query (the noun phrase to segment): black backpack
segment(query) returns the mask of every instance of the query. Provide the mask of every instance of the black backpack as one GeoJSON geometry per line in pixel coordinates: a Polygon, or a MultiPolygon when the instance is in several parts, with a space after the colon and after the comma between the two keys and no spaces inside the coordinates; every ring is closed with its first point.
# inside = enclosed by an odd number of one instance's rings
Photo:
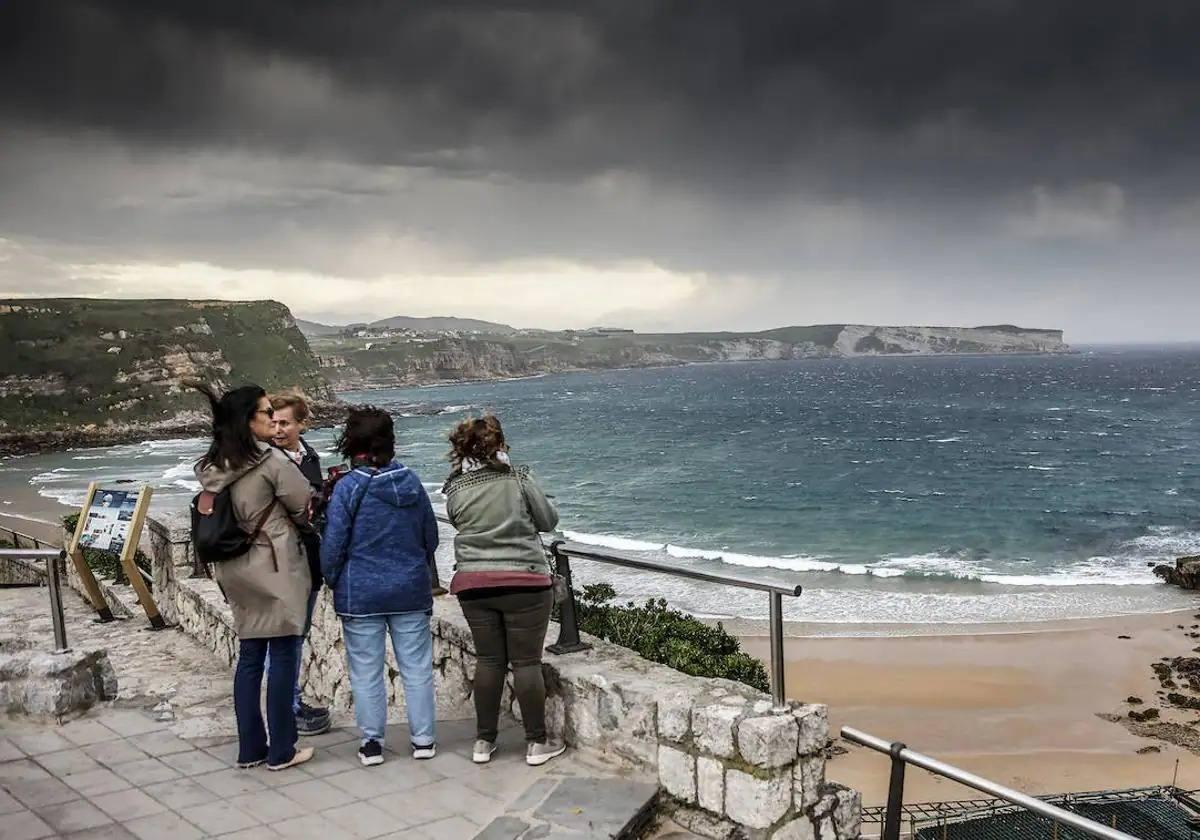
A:
{"type": "Polygon", "coordinates": [[[241,528],[233,508],[231,484],[219,492],[202,491],[193,498],[191,505],[191,530],[192,540],[199,559],[206,563],[217,563],[236,558],[248,552],[260,533],[278,500],[273,500],[258,518],[254,531],[249,534],[241,528]]]}

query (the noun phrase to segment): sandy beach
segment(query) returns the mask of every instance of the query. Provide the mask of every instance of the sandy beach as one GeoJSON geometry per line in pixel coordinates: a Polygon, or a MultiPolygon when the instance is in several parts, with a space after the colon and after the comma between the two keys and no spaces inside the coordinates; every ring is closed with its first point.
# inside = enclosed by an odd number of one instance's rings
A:
{"type": "MultiPolygon", "coordinates": [[[[1165,657],[1190,655],[1197,642],[1182,631],[1198,621],[1190,611],[1058,623],[992,628],[957,628],[950,634],[840,637],[796,634],[806,625],[789,627],[785,649],[788,696],[829,705],[833,731],[847,724],[889,740],[901,740],[917,750],[1024,791],[1037,794],[1170,784],[1179,760],[1179,786],[1200,788],[1200,756],[1156,739],[1137,737],[1121,725],[1096,716],[1103,713],[1126,715],[1132,707],[1125,700],[1135,695],[1153,706],[1161,689],[1149,665],[1165,657]],[[1157,747],[1161,751],[1138,754],[1145,747],[1157,747]]],[[[865,749],[852,747],[829,764],[829,778],[862,791],[867,805],[885,803],[889,760],[865,749]]],[[[976,792],[912,769],[906,790],[908,802],[980,797],[976,792]]],[[[761,635],[743,634],[744,647],[757,656],[767,656],[767,639],[761,635]]],[[[1163,712],[1164,719],[1193,723],[1200,717],[1195,712],[1163,712]]],[[[861,632],[880,628],[825,627],[819,631],[861,632]]]]}

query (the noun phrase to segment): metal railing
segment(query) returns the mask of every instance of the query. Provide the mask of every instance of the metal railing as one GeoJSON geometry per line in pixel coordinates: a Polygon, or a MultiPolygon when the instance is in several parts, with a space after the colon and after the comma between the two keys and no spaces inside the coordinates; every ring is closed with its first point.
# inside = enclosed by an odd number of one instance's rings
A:
{"type": "Polygon", "coordinates": [[[0,548],[0,559],[45,559],[56,653],[63,653],[69,651],[65,627],[59,570],[59,561],[65,561],[67,554],[63,548],[0,548]]]}
{"type": "MultiPolygon", "coordinates": [[[[663,562],[625,552],[600,550],[593,546],[569,540],[556,540],[546,549],[555,562],[556,573],[565,580],[568,596],[559,606],[559,639],[547,648],[550,653],[561,655],[587,650],[592,647],[580,638],[570,559],[575,559],[607,564],[768,593],[769,599],[770,658],[769,677],[774,710],[781,713],[789,710],[784,688],[784,650],[782,596],[797,597],[802,593],[802,587],[792,583],[722,572],[711,572],[663,562]]],[[[446,515],[438,514],[439,521],[452,525],[446,515]]]]}
{"type": "Polygon", "coordinates": [[[881,840],[900,840],[900,835],[906,765],[910,764],[1010,803],[1059,824],[1073,828],[1090,836],[1110,840],[1138,840],[1134,836],[1091,820],[1076,813],[1043,801],[912,750],[902,743],[891,743],[846,725],[841,730],[841,737],[850,742],[863,746],[891,757],[891,773],[887,806],[881,840]]]}
{"type": "Polygon", "coordinates": [[[18,549],[27,547],[36,549],[49,548],[56,548],[58,547],[54,544],[28,534],[6,526],[0,526],[0,540],[11,543],[13,547],[18,549]],[[27,546],[22,544],[27,542],[27,546]]]}

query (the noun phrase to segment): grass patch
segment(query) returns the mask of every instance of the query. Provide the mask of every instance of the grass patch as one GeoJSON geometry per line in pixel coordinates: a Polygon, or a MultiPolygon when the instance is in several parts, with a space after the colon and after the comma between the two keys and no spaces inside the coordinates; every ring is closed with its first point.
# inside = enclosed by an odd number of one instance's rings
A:
{"type": "Polygon", "coordinates": [[[582,631],[631,649],[644,657],[693,676],[730,679],[765,692],[769,690],[769,680],[763,663],[740,650],[740,642],[720,625],[710,626],[687,614],[670,608],[664,599],[650,599],[640,605],[631,601],[623,605],[615,604],[616,592],[610,584],[592,584],[576,592],[579,626],[582,631]]]}

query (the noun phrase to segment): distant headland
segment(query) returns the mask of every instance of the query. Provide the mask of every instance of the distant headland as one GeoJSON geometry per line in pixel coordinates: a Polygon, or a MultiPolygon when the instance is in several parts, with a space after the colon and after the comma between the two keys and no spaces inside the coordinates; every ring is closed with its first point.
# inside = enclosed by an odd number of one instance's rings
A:
{"type": "Polygon", "coordinates": [[[74,445],[90,445],[201,432],[209,423],[200,399],[179,385],[182,379],[197,378],[225,385],[253,380],[268,389],[299,388],[315,400],[319,418],[335,416],[340,391],[462,381],[501,379],[565,372],[720,362],[885,355],[1068,353],[1061,331],[1000,325],[977,327],[879,326],[843,324],[787,327],[759,332],[668,333],[648,334],[615,327],[557,331],[522,329],[474,319],[397,317],[342,327],[295,320],[286,306],[275,301],[150,300],[0,299],[0,453],[74,445]]]}

